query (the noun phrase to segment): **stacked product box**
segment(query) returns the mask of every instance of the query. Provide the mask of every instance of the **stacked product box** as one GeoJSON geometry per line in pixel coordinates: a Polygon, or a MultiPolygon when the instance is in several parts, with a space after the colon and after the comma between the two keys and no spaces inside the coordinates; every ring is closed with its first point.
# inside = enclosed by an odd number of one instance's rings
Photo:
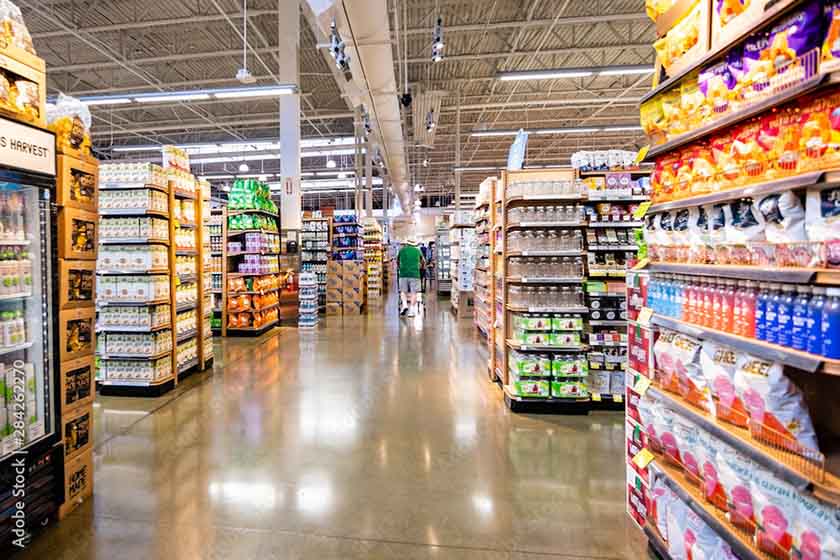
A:
{"type": "Polygon", "coordinates": [[[348,261],[346,260],[342,262],[342,314],[347,315],[360,314],[365,303],[366,297],[366,269],[364,261],[348,261]]]}
{"type": "Polygon", "coordinates": [[[327,315],[342,315],[343,291],[343,270],[342,261],[337,261],[331,260],[327,262],[326,283],[326,309],[327,315]]]}
{"type": "Polygon", "coordinates": [[[298,326],[302,328],[313,328],[317,325],[319,308],[318,301],[318,283],[316,273],[306,272],[301,272],[299,279],[299,311],[298,326]]]}

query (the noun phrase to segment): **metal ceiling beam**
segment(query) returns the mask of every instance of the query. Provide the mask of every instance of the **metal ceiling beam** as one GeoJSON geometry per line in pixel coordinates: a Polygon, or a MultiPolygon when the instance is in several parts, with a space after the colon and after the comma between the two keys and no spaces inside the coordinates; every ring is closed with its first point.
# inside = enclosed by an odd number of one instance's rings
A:
{"type": "MultiPolygon", "coordinates": [[[[173,62],[180,62],[212,58],[241,57],[242,49],[226,49],[205,52],[174,54],[161,56],[134,58],[129,60],[130,64],[140,65],[173,62]]],[[[96,62],[64,65],[48,65],[49,72],[68,72],[72,73],[121,67],[119,63],[111,61],[100,61],[96,62]]],[[[278,48],[274,47],[253,48],[249,51],[256,54],[271,54],[278,48]]]]}
{"type": "MultiPolygon", "coordinates": [[[[595,52],[601,52],[608,49],[616,49],[625,50],[631,48],[643,48],[650,49],[652,43],[649,41],[642,43],[635,43],[613,44],[573,47],[550,49],[524,51],[518,51],[514,53],[506,52],[473,53],[453,54],[446,54],[442,62],[452,61],[479,60],[513,57],[525,57],[537,55],[542,56],[567,55],[581,54],[595,52]]],[[[409,58],[408,62],[414,64],[426,64],[430,63],[429,57],[418,57],[416,58],[409,58]]]]}
{"type": "MultiPolygon", "coordinates": [[[[528,21],[513,21],[456,25],[446,25],[444,29],[445,34],[456,33],[482,32],[486,30],[513,29],[532,27],[545,27],[553,24],[554,26],[583,25],[611,22],[624,22],[649,21],[648,16],[642,12],[620,14],[603,14],[587,16],[571,16],[554,19],[535,19],[528,21]]],[[[407,30],[407,35],[426,35],[430,34],[431,29],[423,26],[407,30]]]]}
{"type": "MultiPolygon", "coordinates": [[[[225,21],[226,17],[232,19],[242,19],[242,14],[238,12],[227,14],[196,15],[187,17],[137,21],[84,27],[74,27],[72,31],[57,29],[59,30],[31,33],[33,40],[48,39],[72,36],[76,33],[106,33],[140,29],[153,30],[166,26],[176,26],[180,27],[186,25],[211,23],[225,21]]],[[[249,10],[248,17],[252,18],[277,14],[277,10],[249,10]]]]}

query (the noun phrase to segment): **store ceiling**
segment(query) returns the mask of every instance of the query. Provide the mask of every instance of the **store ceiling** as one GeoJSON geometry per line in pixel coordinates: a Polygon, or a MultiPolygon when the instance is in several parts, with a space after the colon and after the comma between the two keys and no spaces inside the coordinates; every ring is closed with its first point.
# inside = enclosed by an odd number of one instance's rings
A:
{"type": "MultiPolygon", "coordinates": [[[[638,124],[638,99],[649,86],[651,75],[638,75],[502,82],[495,77],[500,71],[653,64],[653,25],[644,14],[643,0],[389,0],[396,76],[401,91],[406,80],[416,99],[424,92],[441,101],[433,136],[414,125],[412,111],[403,112],[412,183],[423,183],[427,194],[451,190],[454,180],[456,114],[460,96],[462,167],[504,166],[512,136],[472,137],[470,131],[487,129],[583,127],[638,124]],[[431,62],[432,29],[438,13],[444,22],[444,61],[431,62]]],[[[234,77],[242,62],[242,2],[237,0],[89,0],[29,0],[19,3],[40,55],[47,60],[50,95],[61,91],[75,95],[238,85],[234,77]]],[[[263,139],[278,135],[277,100],[216,101],[94,108],[94,145],[105,154],[114,146],[156,143],[184,143],[263,139]]],[[[300,54],[303,137],[352,136],[352,114],[305,18],[301,18],[300,54]]],[[[531,135],[527,163],[531,165],[568,163],[570,154],[579,149],[636,148],[643,142],[639,131],[604,134],[531,135]]],[[[260,57],[249,55],[249,67],[261,84],[270,84],[277,65],[277,0],[248,0],[250,45],[260,57]]],[[[462,183],[465,190],[475,190],[488,171],[465,172],[462,183]]],[[[306,158],[303,169],[324,169],[325,160],[306,158]]],[[[277,162],[264,162],[256,170],[275,171],[277,162]]],[[[221,172],[224,164],[209,165],[205,172],[221,172]]]]}

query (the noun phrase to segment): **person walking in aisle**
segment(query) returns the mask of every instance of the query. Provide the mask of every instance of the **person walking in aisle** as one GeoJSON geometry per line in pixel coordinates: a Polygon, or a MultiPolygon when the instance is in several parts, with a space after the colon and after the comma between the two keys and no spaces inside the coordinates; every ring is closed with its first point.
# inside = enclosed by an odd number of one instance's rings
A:
{"type": "Polygon", "coordinates": [[[421,290],[424,294],[426,292],[429,278],[429,264],[431,261],[431,251],[427,245],[421,244],[419,248],[420,248],[421,253],[424,260],[424,265],[421,270],[421,290]]]}
{"type": "Polygon", "coordinates": [[[421,268],[425,266],[424,259],[421,252],[418,248],[416,242],[413,238],[409,238],[402,246],[397,256],[398,268],[399,286],[401,309],[400,314],[413,317],[417,301],[417,295],[420,290],[421,268]]]}

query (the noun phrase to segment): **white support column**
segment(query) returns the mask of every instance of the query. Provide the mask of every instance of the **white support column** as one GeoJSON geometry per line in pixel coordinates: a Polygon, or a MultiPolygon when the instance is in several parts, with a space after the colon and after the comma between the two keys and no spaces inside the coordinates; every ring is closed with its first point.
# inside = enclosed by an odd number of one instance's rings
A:
{"type": "Polygon", "coordinates": [[[372,153],[370,141],[366,141],[365,166],[365,174],[366,180],[365,197],[366,217],[373,217],[373,191],[372,162],[372,153]]]}
{"type": "Polygon", "coordinates": [[[456,169],[455,174],[455,196],[456,202],[455,206],[456,210],[456,217],[461,209],[461,171],[457,170],[461,165],[461,95],[459,89],[457,98],[456,115],[455,165],[456,169]]]}
{"type": "Polygon", "coordinates": [[[362,202],[361,191],[363,167],[362,156],[362,142],[361,127],[360,123],[361,119],[361,108],[357,106],[354,110],[354,181],[355,188],[354,195],[354,210],[358,219],[363,216],[362,209],[362,202]]]}
{"type": "MultiPolygon", "coordinates": [[[[279,136],[281,147],[282,182],[281,201],[281,228],[285,230],[300,230],[302,226],[301,221],[301,208],[302,198],[300,182],[300,95],[279,96],[279,136]]],[[[278,80],[282,83],[299,85],[299,62],[300,28],[299,0],[277,0],[278,12],[279,54],[278,80]]]]}

